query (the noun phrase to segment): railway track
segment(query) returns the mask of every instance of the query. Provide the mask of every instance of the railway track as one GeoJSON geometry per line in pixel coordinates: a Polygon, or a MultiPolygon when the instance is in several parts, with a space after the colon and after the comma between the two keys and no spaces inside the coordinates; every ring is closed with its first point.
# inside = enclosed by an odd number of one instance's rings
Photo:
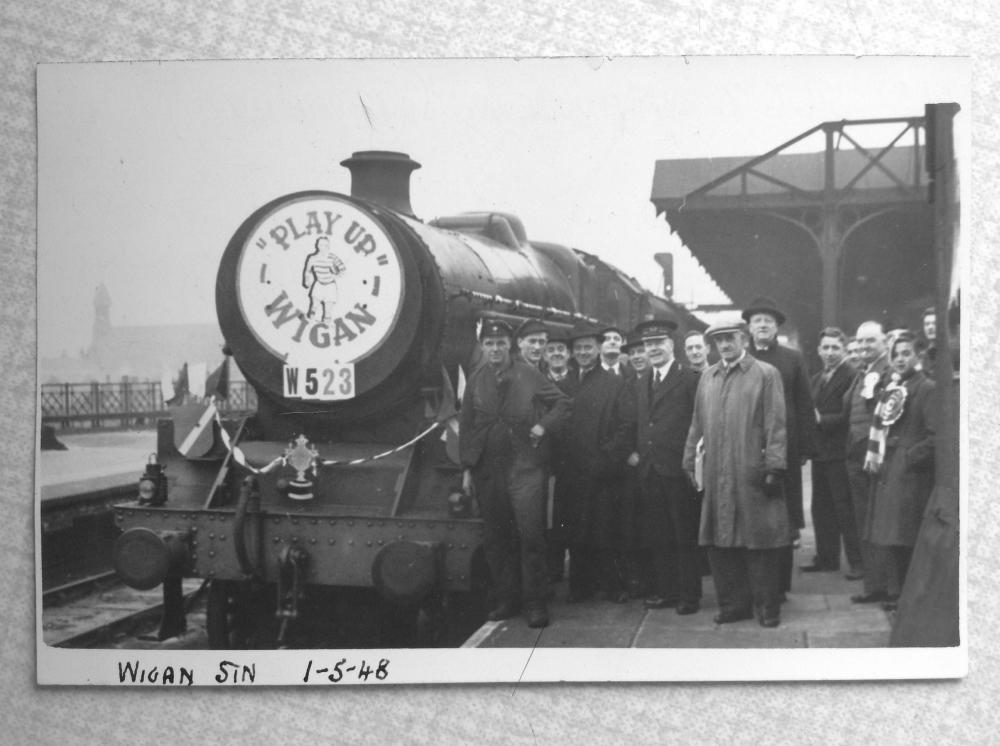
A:
{"type": "Polygon", "coordinates": [[[204,607],[206,583],[200,579],[185,580],[183,585],[189,632],[163,643],[156,638],[162,607],[162,594],[159,588],[148,591],[137,591],[125,586],[113,572],[98,574],[43,591],[42,632],[44,642],[53,647],[76,648],[144,648],[168,646],[207,649],[207,637],[204,632],[204,607]]]}

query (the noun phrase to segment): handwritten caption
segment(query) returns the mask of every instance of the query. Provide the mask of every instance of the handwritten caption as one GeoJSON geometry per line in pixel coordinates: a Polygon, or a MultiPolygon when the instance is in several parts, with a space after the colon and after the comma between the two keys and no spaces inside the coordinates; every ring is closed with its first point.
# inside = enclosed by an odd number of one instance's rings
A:
{"type": "MultiPolygon", "coordinates": [[[[252,685],[257,682],[257,664],[222,660],[214,667],[203,669],[185,666],[146,666],[139,660],[117,661],[117,680],[119,684],[178,686],[192,686],[197,684],[252,685]]],[[[332,662],[308,658],[301,680],[302,684],[353,684],[387,680],[390,675],[390,662],[388,658],[369,659],[365,658],[353,659],[342,657],[332,662]]]]}

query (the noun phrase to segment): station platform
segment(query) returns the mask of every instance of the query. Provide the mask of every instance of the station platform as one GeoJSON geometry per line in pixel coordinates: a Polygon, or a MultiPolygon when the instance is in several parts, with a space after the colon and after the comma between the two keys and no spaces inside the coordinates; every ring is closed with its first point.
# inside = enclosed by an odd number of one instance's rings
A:
{"type": "Polygon", "coordinates": [[[156,429],[130,431],[57,434],[58,439],[68,448],[63,451],[51,450],[39,452],[38,489],[43,504],[80,495],[116,489],[137,483],[150,454],[156,451],[156,429]]]}
{"type": "Polygon", "coordinates": [[[764,629],[754,619],[717,626],[712,620],[718,609],[711,575],[702,578],[703,595],[700,612],[680,617],[673,608],[646,610],[640,597],[619,605],[606,600],[573,603],[568,600],[568,585],[565,580],[552,586],[554,597],[549,603],[550,626],[542,629],[529,629],[523,617],[486,623],[464,643],[463,647],[492,648],[605,648],[863,648],[888,646],[891,628],[890,615],[877,604],[853,604],[849,596],[862,593],[862,582],[845,580],[846,560],[842,558],[840,572],[803,573],[798,566],[811,564],[816,551],[810,513],[811,479],[808,465],[803,471],[806,523],[800,539],[800,548],[795,551],[792,590],[782,607],[780,627],[764,629]]]}

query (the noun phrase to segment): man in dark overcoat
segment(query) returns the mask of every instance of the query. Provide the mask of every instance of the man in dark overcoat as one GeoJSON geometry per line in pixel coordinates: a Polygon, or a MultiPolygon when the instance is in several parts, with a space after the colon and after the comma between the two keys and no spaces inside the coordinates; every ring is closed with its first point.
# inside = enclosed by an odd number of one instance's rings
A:
{"type": "MultiPolygon", "coordinates": [[[[742,318],[748,323],[751,340],[748,350],[751,355],[777,368],[782,378],[785,400],[786,419],[787,465],[783,483],[794,539],[804,526],[802,479],[802,464],[813,455],[815,430],[814,408],[807,366],[801,352],[779,344],[777,340],[778,329],[787,319],[770,298],[758,297],[743,311],[742,318]]],[[[793,546],[789,545],[780,559],[783,592],[790,591],[793,566],[793,546]]]]}
{"type": "Polygon", "coordinates": [[[812,563],[801,568],[803,572],[823,572],[840,570],[841,538],[849,566],[848,579],[858,579],[863,576],[860,540],[851,497],[846,465],[846,444],[848,425],[848,414],[844,406],[844,397],[858,374],[846,359],[846,335],[839,328],[829,327],[821,330],[818,351],[824,369],[813,376],[812,384],[817,426],[815,455],[812,464],[812,499],[811,508],[816,544],[816,555],[812,563]]]}
{"type": "Polygon", "coordinates": [[[860,324],[856,334],[862,362],[862,369],[845,396],[845,407],[848,419],[847,450],[846,464],[857,526],[860,534],[864,571],[863,593],[853,595],[850,600],[855,603],[885,602],[892,596],[898,596],[900,589],[895,584],[892,553],[865,539],[871,492],[871,479],[864,467],[874,410],[882,391],[889,380],[889,367],[884,329],[880,322],[871,320],[860,324]]]}
{"type": "Polygon", "coordinates": [[[707,547],[720,610],[714,619],[718,625],[756,617],[762,627],[777,627],[780,623],[779,558],[791,540],[788,512],[781,487],[786,461],[784,396],[780,374],[774,367],[747,354],[747,331],[739,321],[719,320],[706,331],[718,349],[721,360],[700,374],[694,411],[685,446],[683,466],[693,484],[697,443],[704,439],[704,486],[699,535],[700,544],[707,547]]]}
{"type": "MultiPolygon", "coordinates": [[[[904,332],[894,338],[890,348],[891,381],[882,391],[874,419],[873,436],[869,441],[866,470],[873,475],[873,491],[866,528],[866,539],[891,551],[894,559],[895,587],[902,589],[925,510],[934,482],[934,384],[918,367],[921,352],[915,334],[904,332]]],[[[887,610],[895,608],[896,597],[890,597],[884,606],[887,610]]]]}
{"type": "Polygon", "coordinates": [[[636,447],[627,463],[636,469],[640,486],[637,522],[640,532],[640,545],[646,557],[648,594],[645,603],[646,607],[657,609],[676,605],[677,614],[692,614],[699,610],[701,595],[701,566],[698,548],[698,527],[700,508],[698,493],[686,476],[682,464],[686,440],[691,423],[698,377],[674,359],[674,344],[671,334],[678,327],[671,318],[643,322],[636,327],[647,351],[650,366],[636,379],[635,392],[637,411],[636,447]]]}
{"type": "Polygon", "coordinates": [[[484,547],[498,602],[487,618],[494,621],[515,616],[523,606],[529,627],[543,627],[548,625],[545,532],[546,484],[549,443],[548,433],[570,412],[570,399],[553,383],[529,364],[511,359],[512,328],[504,322],[487,318],[482,324],[479,340],[486,361],[469,376],[460,413],[459,453],[463,469],[463,489],[477,495],[484,524],[484,547]]]}
{"type": "Polygon", "coordinates": [[[571,348],[578,369],[571,414],[560,430],[563,468],[557,478],[560,512],[564,513],[570,554],[570,595],[573,600],[583,600],[598,591],[611,601],[623,602],[628,599],[617,554],[627,549],[623,511],[625,463],[631,450],[634,430],[634,404],[631,398],[631,390],[626,379],[602,368],[599,361],[601,329],[583,322],[570,333],[571,348]]]}
{"type": "MultiPolygon", "coordinates": [[[[561,427],[551,433],[551,471],[548,481],[547,530],[546,538],[548,575],[551,582],[558,582],[563,579],[567,548],[565,518],[560,509],[558,483],[560,475],[565,473],[566,465],[564,434],[561,427]]],[[[543,355],[543,373],[565,393],[572,398],[579,379],[570,363],[569,334],[565,327],[553,325],[548,328],[548,336],[543,355]]]]}

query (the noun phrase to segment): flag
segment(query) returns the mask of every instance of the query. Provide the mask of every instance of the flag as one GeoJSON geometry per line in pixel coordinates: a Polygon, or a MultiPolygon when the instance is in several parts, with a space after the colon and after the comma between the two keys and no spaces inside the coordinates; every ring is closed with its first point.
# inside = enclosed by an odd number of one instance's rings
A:
{"type": "Polygon", "coordinates": [[[199,400],[205,396],[205,388],[207,376],[207,364],[204,362],[198,362],[190,366],[188,379],[189,383],[189,390],[192,396],[199,400]]]}
{"type": "Polygon", "coordinates": [[[228,399],[229,376],[228,371],[228,357],[225,357],[219,367],[208,376],[205,387],[205,395],[211,397],[217,397],[223,400],[228,399]]]}
{"type": "Polygon", "coordinates": [[[174,427],[174,444],[178,451],[187,458],[199,458],[207,454],[212,448],[214,441],[213,423],[217,412],[214,402],[195,402],[172,407],[170,411],[174,427]]]}
{"type": "Polygon", "coordinates": [[[178,378],[173,383],[173,394],[169,399],[165,399],[165,403],[170,406],[179,405],[184,399],[189,392],[188,381],[188,368],[187,363],[184,363],[178,374],[178,378]]]}

